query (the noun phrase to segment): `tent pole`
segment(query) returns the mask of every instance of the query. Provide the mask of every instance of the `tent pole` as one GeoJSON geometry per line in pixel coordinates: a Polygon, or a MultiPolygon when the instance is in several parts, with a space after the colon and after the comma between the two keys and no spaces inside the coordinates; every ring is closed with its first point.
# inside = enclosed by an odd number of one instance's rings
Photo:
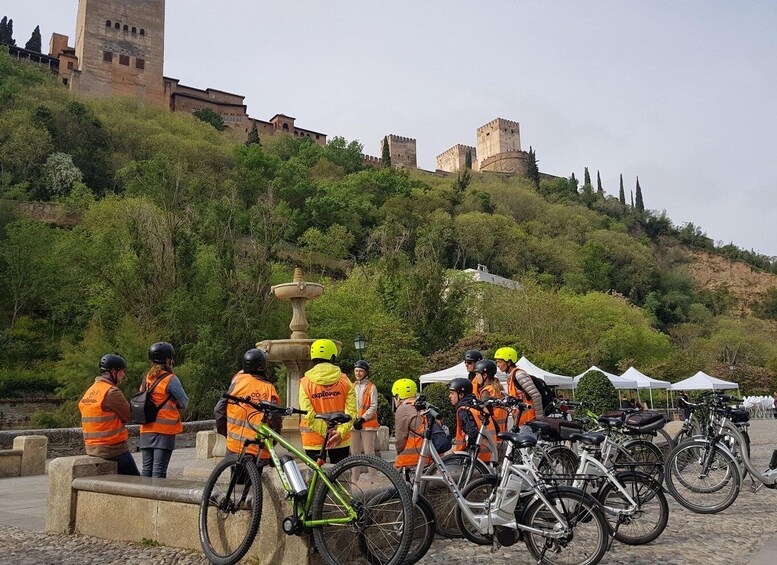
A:
{"type": "Polygon", "coordinates": [[[650,400],[651,410],[655,409],[654,408],[652,393],[652,387],[647,390],[649,390],[650,400]]]}

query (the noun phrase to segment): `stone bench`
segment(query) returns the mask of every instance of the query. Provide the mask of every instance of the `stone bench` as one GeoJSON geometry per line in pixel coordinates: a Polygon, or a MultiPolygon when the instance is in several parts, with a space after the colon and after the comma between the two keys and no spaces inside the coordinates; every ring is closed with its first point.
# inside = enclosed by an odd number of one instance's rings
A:
{"type": "MultiPolygon", "coordinates": [[[[89,456],[77,456],[55,459],[49,464],[49,502],[46,531],[71,534],[75,533],[113,540],[140,542],[152,540],[164,545],[201,551],[199,539],[199,506],[204,485],[202,481],[151,478],[116,475],[116,463],[89,456]]],[[[261,524],[258,535],[247,557],[257,564],[294,563],[318,563],[317,556],[310,552],[309,536],[288,536],[281,531],[282,520],[292,512],[290,504],[281,496],[282,488],[277,473],[263,473],[262,481],[264,491],[261,524]]]]}
{"type": "Polygon", "coordinates": [[[0,450],[0,477],[13,477],[45,474],[45,466],[48,442],[46,436],[16,436],[13,441],[13,449],[0,450]]]}

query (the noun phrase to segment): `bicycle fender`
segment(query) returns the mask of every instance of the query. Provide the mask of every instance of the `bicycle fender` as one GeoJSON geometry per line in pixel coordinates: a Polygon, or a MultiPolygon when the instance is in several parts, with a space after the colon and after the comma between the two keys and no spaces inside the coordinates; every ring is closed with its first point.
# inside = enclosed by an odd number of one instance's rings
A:
{"type": "MultiPolygon", "coordinates": [[[[711,443],[711,441],[705,438],[691,438],[688,440],[681,443],[684,445],[690,443],[696,444],[701,447],[703,446],[705,447],[711,443]]],[[[715,447],[723,451],[726,455],[730,457],[736,461],[736,457],[723,441],[715,441],[715,447]]]]}
{"type": "Polygon", "coordinates": [[[652,487],[662,488],[661,484],[655,478],[649,474],[642,471],[636,470],[631,471],[625,471],[619,472],[615,474],[616,479],[620,481],[621,477],[628,477],[635,476],[650,482],[652,487]]]}

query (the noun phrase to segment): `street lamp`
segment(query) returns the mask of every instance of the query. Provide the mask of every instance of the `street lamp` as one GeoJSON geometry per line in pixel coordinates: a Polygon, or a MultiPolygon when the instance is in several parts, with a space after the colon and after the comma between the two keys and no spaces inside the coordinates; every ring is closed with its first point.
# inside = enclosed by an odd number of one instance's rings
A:
{"type": "Polygon", "coordinates": [[[360,334],[354,339],[354,347],[359,355],[359,359],[362,359],[362,352],[366,347],[367,341],[365,337],[360,334]]]}

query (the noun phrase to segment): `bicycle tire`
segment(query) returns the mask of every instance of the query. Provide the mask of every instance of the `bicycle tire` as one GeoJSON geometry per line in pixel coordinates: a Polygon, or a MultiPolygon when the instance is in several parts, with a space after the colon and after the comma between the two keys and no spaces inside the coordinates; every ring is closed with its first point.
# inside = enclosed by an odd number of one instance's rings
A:
{"type": "MultiPolygon", "coordinates": [[[[541,458],[537,465],[537,469],[540,474],[557,476],[562,475],[575,475],[580,461],[579,457],[571,448],[561,445],[556,445],[548,448],[541,458]]],[[[572,485],[574,480],[571,476],[569,479],[561,479],[557,484],[563,484],[572,485]]]]}
{"type": "MultiPolygon", "coordinates": [[[[461,538],[462,534],[456,524],[455,512],[458,506],[455,498],[446,483],[440,482],[422,481],[420,491],[431,505],[435,514],[435,524],[436,532],[446,538],[461,538]]],[[[455,481],[460,491],[466,487],[466,480],[467,470],[472,463],[471,457],[465,453],[452,453],[443,457],[443,462],[455,481]]],[[[475,459],[474,465],[468,482],[470,482],[492,472],[480,459],[475,459]]],[[[434,475],[437,471],[436,464],[432,463],[424,474],[434,475]]]]}
{"type": "Polygon", "coordinates": [[[414,507],[413,524],[413,534],[411,544],[407,556],[403,562],[404,565],[412,565],[416,563],[425,556],[434,541],[435,531],[435,515],[432,507],[426,499],[421,495],[419,495],[414,507]]]}
{"type": "Polygon", "coordinates": [[[710,447],[709,440],[691,439],[677,446],[670,454],[667,460],[665,470],[666,489],[678,503],[692,512],[703,514],[712,514],[720,512],[729,507],[738,497],[742,481],[737,461],[717,446],[710,447]],[[714,449],[710,467],[700,476],[699,472],[704,470],[703,459],[707,450],[714,449]],[[700,481],[711,475],[711,471],[715,471],[713,478],[705,485],[700,481]],[[720,500],[712,497],[717,493],[720,500]],[[696,481],[692,480],[694,475],[698,475],[696,481]]]}
{"type": "MultiPolygon", "coordinates": [[[[481,502],[490,498],[497,485],[497,476],[490,475],[486,477],[482,477],[471,482],[466,486],[462,492],[462,499],[469,502],[481,502]]],[[[457,504],[455,512],[455,518],[457,527],[465,539],[473,543],[480,545],[492,545],[493,539],[491,535],[482,534],[476,529],[475,525],[469,522],[457,504]]],[[[470,511],[475,512],[470,506],[470,511]]]]}
{"type": "Polygon", "coordinates": [[[200,542],[206,557],[215,565],[230,565],[238,562],[248,551],[253,543],[259,528],[262,509],[263,490],[259,471],[251,459],[242,461],[226,458],[216,465],[204,486],[199,515],[199,530],[200,542]],[[238,514],[246,511],[247,504],[249,513],[245,533],[239,533],[237,537],[228,534],[242,531],[242,524],[246,522],[245,516],[238,514]],[[225,483],[230,486],[233,494],[228,497],[222,488],[225,483]],[[231,516],[235,519],[229,522],[234,526],[226,527],[225,523],[231,516]],[[229,478],[221,477],[225,472],[229,472],[229,478]],[[244,482],[240,485],[241,477],[244,482]]]}
{"type": "MultiPolygon", "coordinates": [[[[383,459],[365,455],[355,455],[346,458],[335,465],[327,473],[330,481],[340,483],[352,496],[351,503],[358,515],[357,519],[349,525],[318,526],[312,529],[315,546],[327,564],[336,565],[343,563],[369,563],[373,565],[398,565],[404,562],[411,545],[414,506],[408,485],[397,470],[383,459]],[[356,467],[367,468],[367,479],[353,478],[356,467]],[[392,543],[391,547],[386,547],[385,543],[392,543]]],[[[329,496],[330,488],[321,480],[316,486],[311,505],[312,520],[318,520],[346,516],[347,512],[334,496],[329,496]]]]}
{"type": "Polygon", "coordinates": [[[637,504],[637,512],[632,516],[628,517],[618,525],[619,516],[610,513],[607,509],[623,507],[629,505],[617,487],[610,482],[606,482],[599,491],[597,498],[605,509],[604,514],[616,540],[629,545],[642,545],[652,542],[662,534],[668,522],[669,512],[669,506],[660,483],[648,477],[630,472],[616,474],[616,478],[637,504]],[[645,525],[642,535],[632,532],[634,526],[645,525]]]}
{"type": "Polygon", "coordinates": [[[665,460],[665,456],[657,446],[651,442],[646,440],[638,439],[625,442],[622,446],[628,453],[619,450],[614,462],[616,465],[621,464],[645,464],[643,465],[636,465],[633,470],[644,472],[656,478],[659,482],[663,481],[661,468],[665,460]]]}
{"type": "MultiPolygon", "coordinates": [[[[548,489],[545,494],[551,504],[564,515],[566,523],[561,526],[571,528],[568,537],[556,539],[527,531],[523,531],[523,539],[532,557],[539,563],[550,565],[595,565],[600,562],[607,549],[609,541],[609,527],[597,501],[589,495],[573,487],[560,486],[548,489]],[[576,549],[582,553],[579,558],[573,556],[568,559],[570,553],[576,549]],[[582,543],[590,544],[587,549],[582,547],[582,543]]],[[[527,526],[551,532],[557,531],[558,521],[541,499],[535,498],[527,507],[521,516],[521,523],[527,526]]]]}

